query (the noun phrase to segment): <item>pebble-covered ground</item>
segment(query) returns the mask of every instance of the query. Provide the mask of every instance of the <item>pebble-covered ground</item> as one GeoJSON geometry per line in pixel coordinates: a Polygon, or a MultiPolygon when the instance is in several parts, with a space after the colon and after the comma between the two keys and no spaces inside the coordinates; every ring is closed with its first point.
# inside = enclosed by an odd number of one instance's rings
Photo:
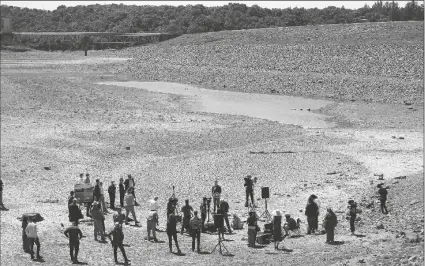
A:
{"type": "MultiPolygon", "coordinates": [[[[140,62],[138,72],[122,72],[126,69],[134,69],[134,62],[115,58],[148,58],[144,53],[172,49],[174,41],[129,50],[133,55],[110,52],[98,53],[90,52],[87,58],[81,53],[57,53],[35,52],[14,53],[1,51],[1,174],[4,185],[3,198],[8,211],[1,211],[1,265],[33,265],[29,255],[22,251],[20,221],[16,218],[25,212],[39,212],[45,219],[39,226],[44,265],[70,265],[67,243],[61,224],[68,225],[66,199],[80,172],[89,172],[93,178],[100,178],[107,184],[131,173],[136,179],[136,194],[141,205],[135,208],[142,227],[124,226],[126,249],[132,265],[245,265],[249,263],[268,265],[423,265],[423,122],[422,89],[403,93],[404,99],[412,99],[411,106],[384,94],[372,101],[338,101],[319,111],[338,125],[334,128],[305,130],[299,127],[246,117],[192,112],[186,98],[175,95],[156,93],[130,88],[96,85],[101,80],[162,80],[161,71],[158,77],[140,62]],[[302,237],[285,239],[283,251],[275,251],[272,244],[252,250],[246,246],[246,229],[227,235],[225,244],[233,257],[192,253],[190,236],[178,236],[184,256],[169,254],[166,233],[158,232],[159,244],[145,241],[147,208],[146,201],[156,195],[160,197],[160,230],[165,228],[165,204],[174,184],[181,205],[186,198],[198,209],[201,198],[208,195],[215,179],[222,185],[224,198],[230,203],[230,212],[245,218],[243,178],[247,173],[259,178],[255,196],[260,199],[260,186],[270,186],[269,210],[279,209],[302,219],[302,237]],[[306,221],[303,211],[308,196],[313,193],[320,197],[322,221],[327,206],[333,207],[340,219],[335,236],[341,245],[324,245],[325,235],[306,235],[306,221]],[[346,202],[353,197],[363,211],[357,224],[358,237],[349,235],[349,223],[345,218],[346,202]],[[380,181],[389,187],[389,216],[380,214],[376,196],[376,186],[380,181]],[[384,180],[379,180],[379,174],[384,174],[384,180]]],[[[90,265],[113,265],[112,246],[94,241],[92,223],[87,219],[80,227],[86,236],[81,243],[79,260],[90,265]]],[[[341,27],[346,34],[359,32],[359,27],[380,27],[381,35],[368,37],[373,44],[390,37],[399,38],[396,29],[408,27],[402,42],[412,40],[417,46],[416,31],[420,24],[404,23],[316,27],[328,34],[341,27]]],[[[232,36],[255,36],[246,43],[260,43],[269,38],[255,39],[262,31],[221,32],[223,41],[232,36]]],[[[220,32],[180,37],[187,42],[186,49],[196,49],[205,36],[219,36],[220,32]]],[[[201,243],[203,251],[210,253],[217,241],[217,235],[203,234],[201,243]]],[[[291,46],[302,32],[298,27],[284,30],[293,32],[291,46]]],[[[107,229],[112,227],[112,215],[108,214],[106,222],[107,229]]],[[[183,55],[176,54],[169,60],[184,60],[183,55]]],[[[414,77],[410,75],[403,85],[409,87],[414,77]]],[[[149,61],[154,69],[160,69],[162,64],[149,61]]],[[[274,36],[271,29],[266,29],[263,36],[274,36]]],[[[258,201],[260,214],[264,208],[264,202],[258,201]]],[[[163,61],[163,68],[177,65],[163,61]]],[[[321,33],[316,35],[317,40],[325,40],[321,33]]],[[[316,31],[315,27],[308,27],[306,37],[310,31],[316,31]]],[[[303,52],[291,56],[304,57],[303,52]]],[[[258,79],[265,77],[256,73],[258,79]]]]}

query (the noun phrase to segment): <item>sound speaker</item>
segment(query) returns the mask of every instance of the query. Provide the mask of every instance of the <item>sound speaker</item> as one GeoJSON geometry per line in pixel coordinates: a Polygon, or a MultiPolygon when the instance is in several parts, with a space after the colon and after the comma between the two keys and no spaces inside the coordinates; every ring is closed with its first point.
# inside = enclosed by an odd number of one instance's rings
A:
{"type": "Polygon", "coordinates": [[[214,224],[215,228],[220,229],[224,227],[224,219],[223,214],[215,214],[214,217],[214,224]]]}
{"type": "Polygon", "coordinates": [[[261,189],[262,194],[262,198],[265,199],[269,198],[269,187],[262,187],[262,191],[261,189]]]}

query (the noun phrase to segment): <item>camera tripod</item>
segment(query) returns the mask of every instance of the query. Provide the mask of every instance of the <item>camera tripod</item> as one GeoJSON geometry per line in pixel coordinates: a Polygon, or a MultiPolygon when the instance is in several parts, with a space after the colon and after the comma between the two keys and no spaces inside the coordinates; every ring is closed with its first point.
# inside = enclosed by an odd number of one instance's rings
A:
{"type": "Polygon", "coordinates": [[[227,252],[223,255],[226,255],[231,254],[225,246],[223,242],[223,240],[220,234],[223,229],[224,228],[219,228],[218,231],[218,242],[215,246],[213,250],[211,251],[211,255],[216,249],[222,256],[223,254],[224,249],[227,252]]]}
{"type": "Polygon", "coordinates": [[[267,198],[265,198],[265,211],[260,215],[259,219],[264,218],[265,218],[265,221],[270,221],[272,219],[272,215],[269,212],[267,208],[267,198]]]}

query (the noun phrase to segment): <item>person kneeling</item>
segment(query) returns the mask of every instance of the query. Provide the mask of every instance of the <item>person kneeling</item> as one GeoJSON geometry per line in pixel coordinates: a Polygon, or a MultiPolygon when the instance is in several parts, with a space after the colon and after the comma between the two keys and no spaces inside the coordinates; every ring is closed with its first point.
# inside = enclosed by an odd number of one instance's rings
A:
{"type": "Polygon", "coordinates": [[[298,226],[297,221],[288,214],[285,215],[286,221],[286,222],[283,227],[285,231],[285,236],[288,236],[290,230],[294,230],[298,228],[298,226]]]}

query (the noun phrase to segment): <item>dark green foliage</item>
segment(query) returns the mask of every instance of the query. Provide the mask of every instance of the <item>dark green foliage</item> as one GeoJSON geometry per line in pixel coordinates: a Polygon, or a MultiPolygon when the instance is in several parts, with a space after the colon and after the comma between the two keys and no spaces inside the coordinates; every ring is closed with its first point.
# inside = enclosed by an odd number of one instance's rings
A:
{"type": "MultiPolygon", "coordinates": [[[[141,6],[117,4],[67,7],[62,5],[53,11],[48,11],[1,5],[1,15],[12,15],[13,23],[13,31],[18,32],[28,31],[33,32],[124,32],[128,33],[143,32],[167,32],[175,34],[195,33],[217,31],[274,27],[351,23],[367,21],[375,22],[388,21],[423,20],[424,16],[423,4],[419,5],[415,1],[407,2],[405,7],[399,7],[397,3],[377,1],[372,7],[367,6],[354,10],[331,6],[323,9],[311,9],[297,8],[275,9],[262,8],[257,5],[248,7],[244,4],[233,3],[218,7],[206,7],[202,5],[172,6],[141,6]]],[[[75,47],[75,45],[55,43],[55,48],[60,49],[75,47]]],[[[46,47],[43,42],[38,41],[37,47],[46,47]]]]}

